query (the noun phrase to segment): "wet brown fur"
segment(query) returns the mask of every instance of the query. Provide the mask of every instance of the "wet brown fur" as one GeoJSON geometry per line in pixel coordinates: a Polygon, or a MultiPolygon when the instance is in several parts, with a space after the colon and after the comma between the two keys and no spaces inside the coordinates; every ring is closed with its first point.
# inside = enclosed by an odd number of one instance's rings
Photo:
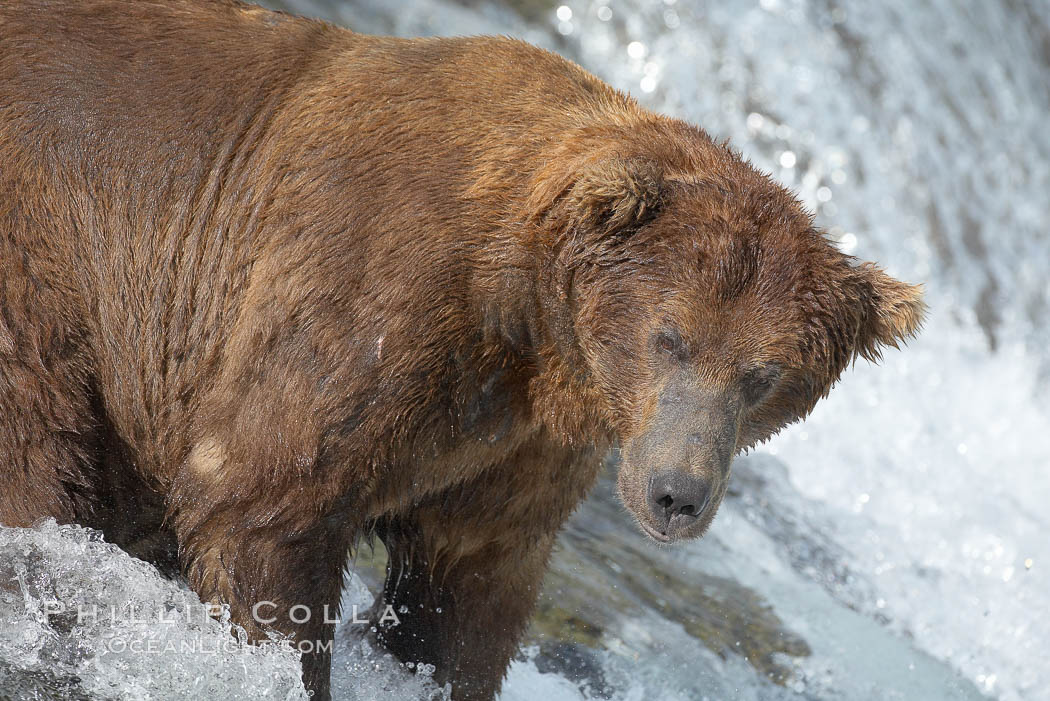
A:
{"type": "MultiPolygon", "coordinates": [[[[347,550],[359,535],[376,532],[392,552],[385,600],[410,611],[379,637],[402,658],[434,664],[459,699],[489,699],[497,690],[534,601],[555,533],[593,482],[603,453],[644,433],[669,372],[650,338],[662,324],[682,330],[676,366],[705,387],[728,387],[750,367],[775,362],[785,371],[771,397],[742,416],[737,448],[746,448],[806,414],[856,355],[871,358],[917,329],[923,309],[917,291],[836,252],[791,195],[694,126],[650,113],[568,61],[515,40],[492,38],[407,40],[368,36],[230,1],[24,0],[0,5],[0,523],[22,527],[46,516],[98,526],[131,551],[174,566],[176,560],[202,599],[226,602],[254,639],[264,636],[249,614],[254,601],[336,607],[347,550]]],[[[322,698],[327,694],[329,660],[323,654],[304,659],[304,679],[322,698]]],[[[643,467],[624,463],[620,480],[625,503],[637,515],[643,467]]],[[[312,641],[332,635],[317,615],[305,626],[278,620],[277,629],[312,641]]]]}

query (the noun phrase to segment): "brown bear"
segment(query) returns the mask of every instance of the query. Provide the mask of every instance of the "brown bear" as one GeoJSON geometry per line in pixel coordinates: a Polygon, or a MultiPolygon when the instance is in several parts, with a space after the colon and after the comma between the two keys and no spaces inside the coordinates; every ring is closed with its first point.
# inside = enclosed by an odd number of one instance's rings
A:
{"type": "MultiPolygon", "coordinates": [[[[378,639],[403,660],[432,664],[458,700],[493,698],[530,613],[557,530],[594,482],[602,455],[619,446],[621,498],[642,529],[660,543],[701,536],[725,493],[733,456],[807,414],[855,356],[870,358],[916,331],[923,313],[920,291],[837,251],[794,197],[697,127],[655,114],[557,55],[506,38],[402,39],[369,36],[228,0],[24,0],[0,8],[0,523],[24,527],[43,517],[97,526],[133,552],[178,565],[203,600],[225,603],[254,640],[271,628],[304,641],[330,641],[344,567],[355,540],[375,534],[391,553],[383,601],[401,613],[379,626],[378,639]]],[[[331,655],[322,645],[303,659],[305,685],[326,699],[331,655]]]]}

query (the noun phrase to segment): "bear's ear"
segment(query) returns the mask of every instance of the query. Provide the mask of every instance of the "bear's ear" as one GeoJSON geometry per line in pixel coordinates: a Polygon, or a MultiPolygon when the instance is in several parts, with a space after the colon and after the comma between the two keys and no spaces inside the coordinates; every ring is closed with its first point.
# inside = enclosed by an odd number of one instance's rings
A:
{"type": "Polygon", "coordinates": [[[540,173],[527,204],[529,219],[545,228],[561,232],[576,229],[605,238],[610,237],[621,238],[631,234],[655,215],[659,207],[662,191],[662,172],[657,163],[647,158],[598,153],[579,157],[557,170],[549,168],[540,173]]]}
{"type": "Polygon", "coordinates": [[[899,347],[899,343],[916,334],[920,328],[926,312],[926,305],[922,298],[922,287],[898,281],[871,263],[864,263],[854,269],[859,287],[859,292],[862,308],[861,320],[855,349],[857,354],[873,362],[881,357],[881,347],[886,346],[899,347]]]}

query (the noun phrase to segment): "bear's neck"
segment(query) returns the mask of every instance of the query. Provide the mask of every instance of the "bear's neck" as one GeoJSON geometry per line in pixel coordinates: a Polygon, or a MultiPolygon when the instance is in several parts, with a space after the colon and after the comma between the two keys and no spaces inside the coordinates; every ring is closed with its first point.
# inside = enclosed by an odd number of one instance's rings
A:
{"type": "Polygon", "coordinates": [[[547,429],[552,436],[566,445],[591,446],[603,450],[615,441],[611,423],[602,410],[604,404],[593,383],[574,333],[571,310],[562,285],[552,275],[553,268],[541,253],[528,250],[518,241],[492,236],[474,276],[476,297],[480,302],[478,316],[485,345],[500,346],[500,355],[519,359],[527,380],[533,421],[547,429]]]}

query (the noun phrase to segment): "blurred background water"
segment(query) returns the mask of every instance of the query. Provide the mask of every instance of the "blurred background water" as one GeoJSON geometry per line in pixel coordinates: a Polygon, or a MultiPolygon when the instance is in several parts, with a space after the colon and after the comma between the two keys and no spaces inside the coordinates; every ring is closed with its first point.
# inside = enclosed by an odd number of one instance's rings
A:
{"type": "MultiPolygon", "coordinates": [[[[564,54],[654,109],[698,123],[799,193],[843,251],[881,263],[895,276],[926,284],[931,316],[921,337],[878,367],[859,363],[812,416],[735,464],[731,493],[703,541],[662,549],[645,541],[616,501],[609,482],[615,465],[563,534],[525,650],[510,672],[503,699],[936,699],[949,698],[1050,699],[1050,453],[1047,397],[1050,367],[1050,4],[1039,0],[837,2],[832,0],[270,0],[267,5],[334,21],[363,32],[405,35],[508,34],[564,54]]],[[[102,601],[175,599],[187,593],[78,528],[0,529],[0,698],[50,694],[70,698],[184,698],[190,688],[221,699],[297,695],[294,656],[236,650],[219,666],[172,654],[148,663],[100,653],[101,627],[64,624],[47,610],[47,601],[90,591],[102,601]],[[94,585],[99,570],[113,574],[113,584],[94,585]]],[[[333,677],[337,699],[440,698],[442,692],[370,647],[356,625],[341,627],[333,677]]],[[[361,556],[345,601],[369,604],[382,558],[361,556]]],[[[164,631],[175,638],[227,635],[217,622],[164,631]]],[[[150,638],[160,633],[147,623],[122,634],[150,638]]]]}

